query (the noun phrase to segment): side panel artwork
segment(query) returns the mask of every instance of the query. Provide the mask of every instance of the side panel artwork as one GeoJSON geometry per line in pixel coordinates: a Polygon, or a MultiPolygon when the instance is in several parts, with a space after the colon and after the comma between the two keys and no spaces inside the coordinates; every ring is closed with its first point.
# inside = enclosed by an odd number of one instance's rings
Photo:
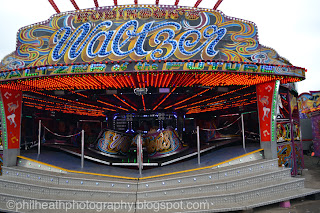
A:
{"type": "Polygon", "coordinates": [[[273,116],[275,115],[275,111],[279,85],[279,81],[272,81],[274,82],[269,82],[257,85],[257,100],[259,116],[260,132],[261,141],[263,142],[267,142],[274,141],[275,139],[275,122],[273,116]]]}
{"type": "Polygon", "coordinates": [[[7,89],[2,89],[0,90],[1,96],[1,100],[0,105],[1,103],[0,109],[1,107],[2,133],[2,137],[3,149],[19,149],[20,147],[20,138],[21,120],[22,98],[22,91],[13,90],[7,89]]]}

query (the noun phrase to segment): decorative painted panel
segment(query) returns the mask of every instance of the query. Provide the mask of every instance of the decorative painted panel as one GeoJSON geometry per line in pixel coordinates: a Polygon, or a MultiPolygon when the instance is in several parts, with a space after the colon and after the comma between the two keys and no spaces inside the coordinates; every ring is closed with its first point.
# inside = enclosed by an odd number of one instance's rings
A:
{"type": "Polygon", "coordinates": [[[284,144],[280,144],[277,146],[277,150],[278,162],[279,166],[285,165],[283,166],[288,167],[294,168],[293,167],[293,159],[292,154],[293,156],[291,143],[282,143],[284,144]]]}
{"type": "Polygon", "coordinates": [[[273,49],[262,46],[258,41],[257,29],[254,23],[226,16],[218,11],[204,9],[161,7],[144,5],[134,7],[126,6],[103,7],[96,9],[89,9],[82,11],[73,11],[54,15],[49,20],[19,29],[17,36],[17,47],[15,51],[4,58],[0,65],[0,70],[10,70],[0,74],[0,80],[66,74],[112,72],[133,70],[138,71],[177,70],[222,70],[240,72],[249,72],[270,73],[300,77],[304,77],[305,69],[291,66],[288,61],[278,55],[273,49]],[[157,62],[165,60],[164,65],[157,62]]]}
{"type": "Polygon", "coordinates": [[[0,89],[1,97],[0,105],[1,111],[2,133],[2,137],[3,149],[20,149],[20,137],[21,121],[22,99],[22,93],[21,91],[6,89],[0,89]]]}
{"type": "MultiPolygon", "coordinates": [[[[291,140],[291,135],[290,122],[277,122],[277,142],[290,142],[291,140]]],[[[300,141],[300,127],[298,124],[294,123],[293,131],[294,135],[294,140],[296,141],[300,141]]]]}
{"type": "Polygon", "coordinates": [[[320,110],[320,91],[312,91],[309,93],[303,93],[299,95],[298,100],[298,104],[300,115],[301,118],[305,118],[310,117],[310,113],[315,112],[320,110]]]}
{"type": "Polygon", "coordinates": [[[290,142],[291,140],[291,134],[290,123],[288,122],[278,122],[277,125],[277,142],[290,142]]]}
{"type": "Polygon", "coordinates": [[[113,130],[105,130],[100,136],[97,141],[96,148],[98,150],[104,153],[112,155],[122,154],[126,155],[129,150],[132,140],[132,136],[119,132],[117,132],[113,130]]]}
{"type": "Polygon", "coordinates": [[[161,130],[157,132],[151,133],[148,134],[143,137],[144,138],[148,153],[150,158],[158,158],[163,157],[174,154],[180,152],[184,149],[183,145],[179,138],[177,133],[174,129],[170,128],[162,130],[161,130]]]}
{"type": "Polygon", "coordinates": [[[275,140],[275,122],[276,104],[279,88],[279,81],[273,81],[271,82],[264,83],[256,86],[257,94],[257,102],[259,115],[260,133],[260,137],[262,142],[273,141],[275,140]]]}

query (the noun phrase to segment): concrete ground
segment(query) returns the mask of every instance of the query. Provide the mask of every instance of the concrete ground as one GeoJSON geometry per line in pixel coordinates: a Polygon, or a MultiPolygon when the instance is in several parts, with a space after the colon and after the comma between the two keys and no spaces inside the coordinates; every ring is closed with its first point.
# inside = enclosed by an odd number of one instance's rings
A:
{"type": "MultiPolygon", "coordinates": [[[[266,206],[257,208],[246,212],[269,213],[320,213],[320,195],[316,197],[318,200],[313,200],[315,197],[304,197],[292,200],[291,201],[291,208],[285,208],[279,207],[279,203],[266,206]]],[[[320,189],[320,165],[319,158],[312,157],[310,156],[304,155],[305,169],[302,173],[302,178],[305,178],[305,187],[307,188],[320,189]]]]}

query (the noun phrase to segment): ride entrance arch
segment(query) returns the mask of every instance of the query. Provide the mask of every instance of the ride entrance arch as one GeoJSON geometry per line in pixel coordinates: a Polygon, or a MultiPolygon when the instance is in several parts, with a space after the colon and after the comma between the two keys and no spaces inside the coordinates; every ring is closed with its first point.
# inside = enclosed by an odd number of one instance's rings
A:
{"type": "MultiPolygon", "coordinates": [[[[215,143],[236,138],[249,138],[252,132],[259,146],[264,149],[266,158],[277,158],[276,114],[280,86],[300,81],[305,78],[305,69],[291,64],[274,50],[259,44],[257,28],[253,22],[233,18],[215,10],[185,7],[175,7],[151,5],[125,5],[73,11],[53,15],[50,19],[19,29],[17,36],[17,49],[2,60],[0,68],[0,80],[4,159],[4,165],[14,165],[21,146],[27,142],[37,140],[38,120],[46,121],[41,123],[51,132],[62,135],[67,133],[66,125],[84,129],[87,135],[85,143],[90,152],[108,157],[119,159],[119,163],[136,161],[126,156],[134,144],[135,133],[146,134],[144,144],[147,154],[146,165],[175,154],[180,154],[195,147],[195,130],[198,125],[201,131],[200,139],[210,147],[215,143]],[[108,135],[113,135],[116,139],[106,139],[108,135]],[[247,127],[253,130],[245,132],[247,127]],[[241,128],[240,115],[243,122],[241,128]],[[244,112],[251,115],[243,116],[244,112]],[[155,132],[150,134],[152,127],[155,132]],[[223,132],[228,127],[230,131],[223,132]]],[[[41,137],[58,143],[61,138],[45,135],[41,137]]],[[[74,146],[72,152],[77,153],[77,142],[61,140],[74,146]]]]}

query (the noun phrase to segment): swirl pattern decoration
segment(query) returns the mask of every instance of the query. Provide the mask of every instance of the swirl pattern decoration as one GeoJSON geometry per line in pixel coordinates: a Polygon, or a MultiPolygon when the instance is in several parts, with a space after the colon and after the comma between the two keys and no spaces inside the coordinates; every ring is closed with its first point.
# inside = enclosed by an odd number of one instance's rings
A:
{"type": "MultiPolygon", "coordinates": [[[[289,65],[288,61],[278,55],[273,49],[259,45],[256,26],[252,22],[236,20],[217,11],[201,9],[195,13],[193,9],[151,6],[144,5],[133,8],[129,7],[104,7],[96,9],[88,9],[84,11],[74,11],[63,14],[58,14],[52,17],[47,21],[20,29],[18,33],[16,50],[1,61],[0,70],[16,69],[59,64],[70,64],[82,62],[102,62],[109,60],[184,60],[192,59],[209,60],[216,59],[220,60],[271,64],[280,65],[289,65]]],[[[287,72],[283,69],[278,72],[287,72]]]]}

